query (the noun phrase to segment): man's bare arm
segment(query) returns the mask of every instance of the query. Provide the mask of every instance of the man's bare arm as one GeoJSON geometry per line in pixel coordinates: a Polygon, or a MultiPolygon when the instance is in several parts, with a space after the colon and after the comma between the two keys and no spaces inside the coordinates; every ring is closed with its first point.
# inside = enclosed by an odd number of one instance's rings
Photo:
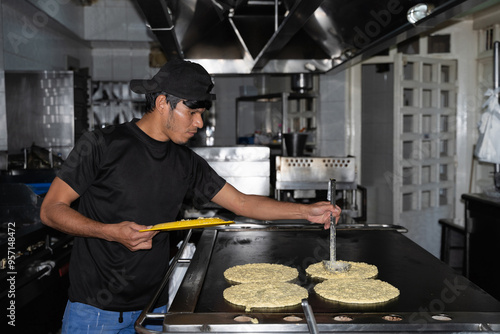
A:
{"type": "Polygon", "coordinates": [[[139,230],[148,228],[148,226],[140,225],[130,221],[126,221],[116,224],[107,224],[87,218],[71,207],[71,203],[76,200],[79,196],[69,185],[59,178],[57,176],[52,183],[50,188],[44,199],[41,208],[40,215],[42,222],[46,225],[63,232],[75,236],[100,238],[109,241],[113,241],[121,243],[129,249],[133,251],[140,249],[150,249],[152,245],[152,238],[158,232],[139,232],[139,230]]]}
{"type": "Polygon", "coordinates": [[[264,220],[293,219],[304,219],[314,223],[324,224],[325,228],[329,228],[330,222],[330,214],[332,212],[337,221],[341,211],[339,207],[335,207],[327,201],[310,204],[302,204],[278,201],[264,196],[254,195],[247,195],[240,192],[228,183],[227,183],[212,200],[216,203],[238,215],[255,219],[264,220]]]}

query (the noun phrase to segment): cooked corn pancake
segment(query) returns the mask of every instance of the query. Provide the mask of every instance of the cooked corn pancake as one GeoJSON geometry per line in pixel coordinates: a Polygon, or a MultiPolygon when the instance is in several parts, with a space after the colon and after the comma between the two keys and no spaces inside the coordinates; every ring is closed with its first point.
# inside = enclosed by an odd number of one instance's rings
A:
{"type": "Polygon", "coordinates": [[[372,278],[377,276],[378,270],[376,266],[369,264],[361,262],[341,261],[337,261],[351,264],[351,268],[346,272],[331,272],[324,268],[323,262],[316,263],[311,265],[306,269],[306,273],[310,275],[312,278],[321,279],[344,278],[372,278]]]}
{"type": "Polygon", "coordinates": [[[224,273],[224,277],[229,281],[237,283],[267,282],[269,281],[276,282],[288,282],[298,277],[298,270],[294,268],[278,264],[258,263],[250,263],[252,264],[239,265],[229,268],[224,273]]]}
{"type": "Polygon", "coordinates": [[[317,294],[326,299],[340,302],[358,304],[368,304],[385,302],[397,297],[400,293],[399,289],[386,282],[375,279],[330,279],[316,285],[314,289],[317,294]]]}
{"type": "Polygon", "coordinates": [[[308,291],[304,288],[295,284],[283,282],[261,282],[259,283],[245,283],[232,286],[224,290],[223,295],[224,299],[231,303],[242,306],[245,306],[245,311],[251,311],[252,308],[276,308],[296,305],[301,303],[301,300],[308,297],[308,291]]]}

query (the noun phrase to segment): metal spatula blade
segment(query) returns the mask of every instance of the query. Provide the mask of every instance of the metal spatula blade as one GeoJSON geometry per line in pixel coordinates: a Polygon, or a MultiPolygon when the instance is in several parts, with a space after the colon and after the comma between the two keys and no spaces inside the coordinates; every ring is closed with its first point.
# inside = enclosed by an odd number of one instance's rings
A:
{"type": "MultiPolygon", "coordinates": [[[[341,262],[336,261],[336,231],[335,220],[332,214],[330,214],[330,260],[324,260],[323,263],[324,267],[327,271],[334,272],[345,272],[349,270],[351,266],[349,263],[341,262]]],[[[330,179],[329,184],[329,197],[331,205],[332,204],[335,206],[336,179],[330,179]]]]}

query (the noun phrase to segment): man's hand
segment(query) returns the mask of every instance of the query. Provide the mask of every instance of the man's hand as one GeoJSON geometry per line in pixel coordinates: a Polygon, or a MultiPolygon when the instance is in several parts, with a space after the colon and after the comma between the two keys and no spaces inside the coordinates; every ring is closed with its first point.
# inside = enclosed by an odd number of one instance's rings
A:
{"type": "Polygon", "coordinates": [[[334,207],[331,203],[324,201],[318,202],[313,204],[307,205],[308,212],[306,213],[308,221],[315,223],[324,224],[324,228],[327,229],[330,227],[330,213],[332,213],[335,220],[337,224],[340,217],[341,211],[340,207],[336,206],[334,207]]]}
{"type": "Polygon", "coordinates": [[[140,225],[130,221],[125,221],[117,224],[107,224],[105,229],[106,231],[106,239],[109,241],[113,241],[118,242],[125,246],[131,251],[135,251],[143,249],[152,249],[152,239],[159,231],[152,231],[138,232],[141,230],[150,228],[151,226],[140,225]]]}

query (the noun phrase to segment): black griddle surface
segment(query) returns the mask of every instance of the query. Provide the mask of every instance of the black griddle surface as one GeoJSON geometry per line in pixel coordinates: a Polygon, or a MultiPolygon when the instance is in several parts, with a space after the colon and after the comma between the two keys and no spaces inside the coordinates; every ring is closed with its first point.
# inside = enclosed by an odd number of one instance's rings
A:
{"type": "MultiPolygon", "coordinates": [[[[305,269],[311,264],[328,259],[329,255],[329,232],[321,230],[245,230],[241,231],[229,230],[218,230],[204,279],[196,284],[202,284],[193,312],[243,312],[244,308],[229,303],[223,299],[223,290],[231,286],[223,277],[224,271],[232,266],[250,263],[276,263],[298,268],[299,278],[294,282],[309,290],[309,303],[315,313],[356,312],[415,312],[415,321],[431,312],[500,312],[500,303],[464,277],[457,274],[448,266],[400,233],[394,230],[337,230],[337,259],[370,263],[377,266],[379,273],[377,278],[391,284],[400,290],[400,295],[397,299],[381,304],[361,305],[347,304],[329,301],[316,295],[313,288],[319,281],[313,280],[305,274],[305,269]]],[[[298,306],[276,309],[265,309],[265,312],[302,312],[302,306],[298,306]]],[[[187,272],[194,272],[204,265],[193,261],[187,272]]],[[[194,291],[196,287],[183,285],[179,291],[182,299],[183,291],[194,291]]],[[[176,309],[175,300],[170,311],[181,312],[186,310],[176,309]]],[[[197,252],[206,252],[210,250],[197,248],[197,252]]]]}

